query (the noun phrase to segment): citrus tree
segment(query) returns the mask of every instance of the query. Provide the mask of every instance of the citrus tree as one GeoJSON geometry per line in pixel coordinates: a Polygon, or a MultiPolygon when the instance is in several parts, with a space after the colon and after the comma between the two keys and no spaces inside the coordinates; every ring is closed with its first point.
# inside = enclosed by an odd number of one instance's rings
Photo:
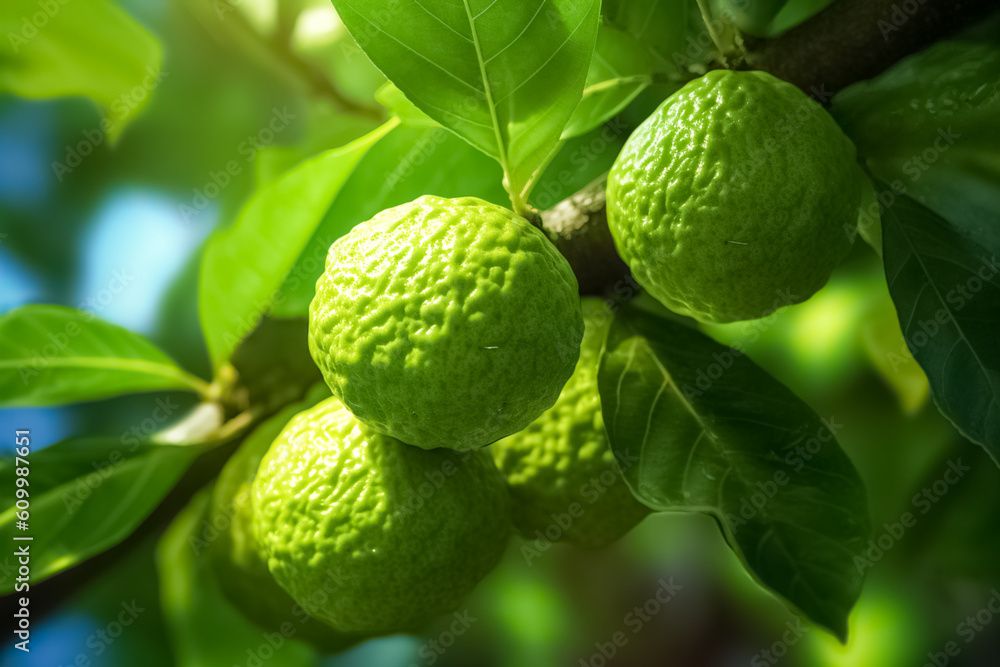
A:
{"type": "MultiPolygon", "coordinates": [[[[868,383],[891,388],[904,412],[944,425],[942,442],[972,442],[993,486],[1000,455],[1000,216],[1000,27],[991,1],[785,0],[370,0],[271,3],[183,0],[178,13],[293,85],[302,107],[264,110],[265,126],[181,199],[176,213],[187,222],[204,214],[253,160],[252,180],[198,254],[188,304],[197,312],[207,363],[183,365],[150,339],[101,318],[96,308],[30,303],[0,315],[0,407],[61,406],[150,392],[185,398],[151,429],[118,437],[84,433],[36,450],[26,425],[0,469],[6,508],[0,530],[7,545],[30,535],[30,571],[2,570],[3,592],[18,598],[112,563],[116,545],[156,532],[162,614],[179,665],[249,664],[245,650],[262,631],[282,664],[313,664],[318,653],[342,653],[389,634],[420,634],[454,613],[508,551],[529,565],[556,542],[598,550],[665,514],[707,515],[745,574],[806,624],[844,642],[868,572],[911,525],[887,496],[901,497],[864,452],[841,445],[845,422],[821,410],[824,377],[799,363],[782,332],[810,306],[827,314],[802,343],[807,350],[835,330],[868,354],[868,383]],[[839,320],[827,296],[847,281],[858,316],[839,320]],[[309,117],[308,132],[269,146],[297,113],[309,117]],[[322,19],[333,21],[336,37],[316,45],[306,38],[322,19]]],[[[69,180],[91,152],[129,145],[125,131],[172,81],[160,40],[111,0],[14,1],[3,17],[2,90],[32,100],[83,95],[97,102],[104,119],[53,162],[52,178],[69,180]]],[[[872,438],[902,438],[895,418],[877,416],[872,438]]],[[[606,661],[624,644],[594,643],[606,661]]]]}

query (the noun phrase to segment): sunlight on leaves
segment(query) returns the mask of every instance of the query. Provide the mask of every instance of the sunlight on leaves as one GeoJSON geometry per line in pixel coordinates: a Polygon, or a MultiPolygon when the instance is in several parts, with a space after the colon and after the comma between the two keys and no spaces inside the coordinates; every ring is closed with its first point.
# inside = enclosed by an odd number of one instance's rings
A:
{"type": "Polygon", "coordinates": [[[365,53],[417,108],[502,164],[514,211],[524,212],[529,191],[554,152],[566,124],[581,98],[599,26],[599,0],[541,0],[535,3],[518,0],[464,0],[460,3],[423,3],[412,0],[334,0],[334,4],[345,25],[365,53]]]}
{"type": "MultiPolygon", "coordinates": [[[[72,438],[31,453],[31,502],[28,534],[18,529],[17,509],[13,505],[0,514],[0,538],[10,545],[15,535],[29,534],[32,538],[31,584],[35,584],[114,546],[133,532],[173,487],[201,451],[197,448],[143,444],[135,438],[72,438]]],[[[0,459],[0,481],[9,489],[15,489],[15,459],[0,459]]],[[[16,570],[0,573],[0,594],[7,594],[14,589],[16,570]]]]}
{"type": "Polygon", "coordinates": [[[32,304],[0,316],[0,407],[57,405],[105,398],[128,393],[161,390],[189,390],[205,394],[208,390],[207,383],[181,369],[176,363],[144,337],[121,327],[99,320],[91,313],[61,306],[32,304]]]}
{"type": "Polygon", "coordinates": [[[92,132],[115,142],[127,124],[148,102],[154,90],[169,73],[161,72],[162,49],[158,40],[111,0],[77,0],[41,3],[36,0],[4,0],[4,9],[0,20],[0,92],[7,91],[23,97],[39,99],[80,95],[93,99],[102,108],[105,118],[92,132]]]}
{"type": "Polygon", "coordinates": [[[625,33],[608,26],[601,26],[593,58],[580,105],[575,110],[562,135],[565,139],[583,134],[616,115],[623,109],[652,82],[652,66],[643,47],[625,33]]]}
{"type": "Polygon", "coordinates": [[[199,290],[199,314],[213,366],[217,369],[225,363],[237,345],[257,324],[262,316],[276,308],[276,294],[338,193],[366,152],[399,122],[394,120],[343,147],[325,152],[269,182],[254,195],[242,210],[233,226],[215,235],[208,243],[203,259],[199,290]]]}

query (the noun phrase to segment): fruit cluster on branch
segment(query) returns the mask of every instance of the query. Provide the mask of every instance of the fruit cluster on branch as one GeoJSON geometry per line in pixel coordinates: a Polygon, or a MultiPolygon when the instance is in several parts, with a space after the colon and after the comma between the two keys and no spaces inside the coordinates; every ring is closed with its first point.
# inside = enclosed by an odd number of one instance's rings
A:
{"type": "MultiPolygon", "coordinates": [[[[997,7],[996,0],[838,0],[815,16],[778,37],[767,39],[748,39],[744,68],[763,70],[792,83],[821,103],[828,104],[836,93],[849,85],[878,75],[903,58],[982,18],[997,7]]],[[[610,285],[627,275],[627,269],[615,250],[607,224],[604,194],[605,175],[541,214],[544,230],[568,260],[578,278],[581,294],[600,294],[610,285]]]]}

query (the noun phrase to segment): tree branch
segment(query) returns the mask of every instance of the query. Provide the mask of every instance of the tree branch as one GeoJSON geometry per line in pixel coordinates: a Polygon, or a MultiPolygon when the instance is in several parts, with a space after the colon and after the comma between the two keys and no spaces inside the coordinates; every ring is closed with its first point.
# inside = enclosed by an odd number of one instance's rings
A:
{"type": "Polygon", "coordinates": [[[577,277],[581,293],[585,294],[598,293],[606,286],[628,274],[628,268],[617,254],[606,219],[605,190],[608,174],[604,174],[574,195],[541,214],[543,229],[562,254],[566,256],[577,277]]]}
{"type": "Polygon", "coordinates": [[[876,76],[906,56],[917,52],[958,29],[967,26],[998,7],[996,0],[924,0],[905,3],[895,0],[838,0],[812,18],[776,38],[768,40],[751,40],[748,44],[747,63],[750,69],[764,70],[797,86],[825,103],[838,91],[856,82],[876,76]]]}
{"type": "MultiPolygon", "coordinates": [[[[970,25],[997,8],[997,0],[924,0],[905,4],[897,0],[838,0],[811,19],[773,39],[753,39],[745,37],[747,48],[745,68],[763,70],[792,83],[826,105],[836,92],[854,83],[876,76],[906,56],[921,50],[957,30],[970,25]],[[905,13],[911,4],[917,6],[911,14],[905,13]]],[[[603,187],[606,176],[541,214],[544,229],[575,270],[582,294],[599,294],[615,280],[627,275],[627,270],[615,250],[607,224],[603,187]]]]}

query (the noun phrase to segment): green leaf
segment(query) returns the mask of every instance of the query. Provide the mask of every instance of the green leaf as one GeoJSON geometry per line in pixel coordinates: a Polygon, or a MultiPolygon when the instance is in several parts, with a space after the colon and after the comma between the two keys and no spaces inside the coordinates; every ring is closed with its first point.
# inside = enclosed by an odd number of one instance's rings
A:
{"type": "Polygon", "coordinates": [[[264,318],[258,327],[243,340],[232,355],[232,364],[238,374],[239,387],[245,391],[249,404],[258,408],[275,409],[301,397],[307,389],[323,379],[308,350],[308,322],[306,317],[276,319],[264,318]]]}
{"type": "Polygon", "coordinates": [[[713,58],[715,51],[699,10],[696,0],[603,0],[602,13],[609,24],[625,33],[645,47],[652,70],[677,76],[687,72],[692,65],[709,62],[713,58]]]}
{"type": "Polygon", "coordinates": [[[255,187],[260,189],[306,160],[326,151],[338,148],[376,129],[379,124],[369,118],[335,112],[326,101],[322,103],[314,102],[309,106],[307,131],[302,139],[293,145],[270,145],[258,150],[254,159],[255,187]]]}
{"type": "Polygon", "coordinates": [[[625,479],[638,499],[653,509],[707,512],[716,518],[731,546],[754,578],[801,610],[808,618],[845,638],[849,611],[859,596],[863,578],[854,558],[863,552],[870,529],[865,488],[853,466],[836,442],[835,433],[843,427],[833,417],[822,421],[801,400],[738,351],[718,344],[687,325],[646,313],[633,306],[620,310],[610,330],[598,377],[604,419],[611,445],[624,469],[625,479]]]}
{"type": "Polygon", "coordinates": [[[967,438],[983,446],[996,461],[1000,461],[1000,416],[997,403],[1000,356],[992,328],[999,316],[995,257],[1000,249],[1000,130],[1000,48],[996,42],[942,42],[902,62],[876,79],[849,87],[835,98],[831,111],[855,143],[869,170],[885,182],[876,186],[882,204],[888,204],[882,219],[883,259],[891,293],[909,349],[927,375],[935,404],[967,438]]]}
{"type": "Polygon", "coordinates": [[[92,313],[54,305],[27,305],[0,316],[0,407],[55,405],[104,398],[127,393],[160,390],[191,390],[205,393],[208,387],[205,382],[181,369],[166,355],[145,338],[118,326],[98,320],[92,313]]]}
{"type": "Polygon", "coordinates": [[[343,147],[328,151],[303,163],[257,191],[241,211],[233,226],[214,236],[209,242],[204,255],[199,292],[199,312],[211,360],[216,370],[225,363],[237,345],[275,305],[275,295],[333,201],[364,154],[399,122],[391,121],[367,135],[343,147]]]}
{"type": "Polygon", "coordinates": [[[162,50],[158,40],[110,0],[53,0],[45,3],[34,0],[4,0],[4,11],[0,17],[0,90],[35,99],[80,95],[89,97],[100,105],[106,117],[99,129],[113,144],[126,125],[147,103],[153,90],[167,74],[160,72],[162,50]]]}
{"type": "Polygon", "coordinates": [[[601,26],[581,102],[574,112],[562,134],[563,139],[586,133],[616,115],[652,82],[652,66],[644,48],[625,33],[605,25],[601,26]]]}
{"type": "Polygon", "coordinates": [[[332,243],[359,223],[369,219],[384,209],[412,201],[421,195],[430,194],[445,197],[475,196],[502,205],[507,199],[501,183],[502,174],[497,163],[442,128],[417,128],[402,126],[396,128],[376,144],[359,163],[325,215],[285,282],[273,314],[282,317],[305,316],[315,291],[315,283],[324,270],[325,258],[332,243]]]}
{"type": "Polygon", "coordinates": [[[1000,102],[1000,43],[943,42],[905,60],[877,78],[847,88],[835,97],[830,111],[857,146],[859,154],[872,174],[939,214],[984,246],[1000,242],[1000,102]]]}
{"type": "Polygon", "coordinates": [[[582,135],[566,140],[543,174],[532,194],[531,203],[542,211],[551,208],[562,200],[571,196],[610,170],[627,138],[630,127],[619,117],[582,135]]]}
{"type": "Polygon", "coordinates": [[[210,488],[198,493],[176,517],[161,539],[157,549],[157,557],[162,605],[172,640],[176,664],[182,667],[213,667],[246,663],[248,654],[267,655],[266,663],[291,667],[311,667],[317,664],[317,654],[313,649],[278,633],[266,635],[265,631],[253,624],[225,598],[212,572],[207,541],[219,533],[207,522],[211,497],[210,488]]]}
{"type": "Polygon", "coordinates": [[[1000,466],[1000,340],[997,335],[1000,325],[1000,262],[996,246],[985,248],[961,234],[944,219],[905,196],[899,196],[882,215],[883,260],[890,293],[909,349],[926,374],[935,404],[965,437],[984,448],[1000,466]]]}
{"type": "Polygon", "coordinates": [[[759,36],[769,36],[772,24],[775,18],[789,0],[723,0],[721,4],[723,12],[730,16],[739,29],[759,36]]]}
{"type": "Polygon", "coordinates": [[[407,99],[403,93],[392,82],[387,82],[377,91],[375,96],[377,101],[398,117],[408,126],[417,127],[441,127],[438,123],[428,116],[407,99]]]}
{"type": "MultiPolygon", "coordinates": [[[[7,544],[16,544],[14,536],[30,536],[31,564],[31,583],[35,584],[115,545],[132,533],[170,490],[200,452],[198,448],[143,444],[127,435],[119,439],[101,438],[69,439],[31,453],[27,458],[29,503],[28,530],[17,528],[19,510],[13,504],[0,514],[0,538],[7,544]]],[[[0,481],[12,503],[17,478],[14,458],[5,458],[0,461],[0,481]]],[[[14,589],[16,569],[0,569],[0,595],[9,593],[14,589]]]]}
{"type": "Polygon", "coordinates": [[[785,5],[774,19],[768,31],[770,35],[777,35],[798,25],[811,18],[831,4],[835,0],[786,0],[785,5]]]}
{"type": "Polygon", "coordinates": [[[401,0],[389,11],[381,0],[333,0],[339,15],[364,52],[415,106],[444,126],[502,164],[514,210],[523,211],[532,185],[557,146],[562,130],[580,101],[598,30],[600,0],[543,0],[537,4],[515,0],[464,0],[459,3],[428,3],[415,0],[401,0]]]}
{"type": "Polygon", "coordinates": [[[881,282],[877,293],[869,296],[871,302],[864,315],[861,336],[862,344],[874,367],[896,394],[904,412],[911,415],[916,414],[929,398],[929,384],[926,376],[909,351],[886,286],[881,282]]]}

